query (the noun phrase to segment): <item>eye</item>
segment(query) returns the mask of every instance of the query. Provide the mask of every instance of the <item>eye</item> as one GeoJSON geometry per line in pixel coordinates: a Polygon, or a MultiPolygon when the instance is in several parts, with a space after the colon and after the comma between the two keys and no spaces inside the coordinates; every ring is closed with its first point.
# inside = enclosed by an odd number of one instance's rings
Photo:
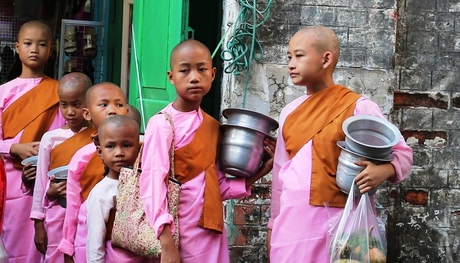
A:
{"type": "Polygon", "coordinates": [[[116,107],[124,107],[125,105],[120,103],[116,105],[118,106],[116,107]]]}
{"type": "Polygon", "coordinates": [[[301,54],[296,54],[296,57],[303,57],[305,55],[301,54]]]}
{"type": "Polygon", "coordinates": [[[292,59],[293,58],[289,55],[288,54],[287,59],[288,61],[292,59]]]}
{"type": "Polygon", "coordinates": [[[48,45],[45,43],[41,43],[40,46],[46,47],[48,45]]]}
{"type": "Polygon", "coordinates": [[[72,105],[76,108],[79,108],[81,104],[82,103],[75,103],[72,105]]]}
{"type": "Polygon", "coordinates": [[[126,144],[122,147],[126,148],[130,148],[133,146],[130,144],[126,144]]]}
{"type": "Polygon", "coordinates": [[[67,107],[67,104],[66,103],[62,103],[61,101],[60,106],[60,107],[65,108],[67,107]]]}
{"type": "Polygon", "coordinates": [[[101,103],[97,106],[106,107],[107,105],[107,103],[101,103]]]}
{"type": "Polygon", "coordinates": [[[188,69],[180,69],[179,72],[183,73],[187,73],[188,71],[188,69]]]}
{"type": "Polygon", "coordinates": [[[198,70],[202,72],[207,70],[207,68],[201,68],[198,70]]]}

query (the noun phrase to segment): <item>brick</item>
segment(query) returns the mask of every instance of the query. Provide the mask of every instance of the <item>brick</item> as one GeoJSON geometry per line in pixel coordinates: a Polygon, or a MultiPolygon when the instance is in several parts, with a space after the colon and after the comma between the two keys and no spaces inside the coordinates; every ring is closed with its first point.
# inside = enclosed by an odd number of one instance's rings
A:
{"type": "MultiPolygon", "coordinates": [[[[412,147],[413,151],[413,168],[417,168],[418,167],[422,168],[429,167],[433,166],[433,153],[432,149],[424,147],[412,147]]],[[[438,169],[443,169],[442,167],[438,169]]]]}
{"type": "Polygon", "coordinates": [[[413,70],[405,69],[401,70],[400,83],[400,88],[403,90],[427,91],[431,91],[431,69],[425,68],[418,68],[417,70],[413,70]]]}
{"type": "Polygon", "coordinates": [[[301,9],[302,24],[311,25],[319,24],[327,26],[333,26],[337,25],[336,20],[337,19],[336,8],[331,7],[315,6],[302,6],[301,9]]]}
{"type": "Polygon", "coordinates": [[[361,67],[364,65],[367,57],[366,50],[365,48],[350,48],[344,47],[346,48],[341,48],[341,52],[339,61],[337,66],[340,67],[357,67],[355,68],[361,67]]]}
{"type": "Polygon", "coordinates": [[[441,70],[435,70],[433,71],[432,72],[432,91],[458,91],[456,90],[457,88],[460,92],[460,88],[457,84],[457,73],[453,70],[449,71],[441,70]]]}
{"type": "Polygon", "coordinates": [[[431,11],[435,10],[436,6],[436,1],[430,0],[406,0],[406,9],[409,10],[414,13],[426,11],[431,11]]]}
{"type": "Polygon", "coordinates": [[[460,51],[460,34],[447,32],[448,33],[440,33],[439,36],[439,47],[440,51],[443,51],[456,52],[460,51]]]}
{"type": "Polygon", "coordinates": [[[240,199],[239,203],[244,204],[260,204],[269,203],[270,201],[271,194],[270,190],[270,185],[253,185],[250,196],[240,199]]]}
{"type": "Polygon", "coordinates": [[[394,91],[394,108],[396,109],[400,108],[413,107],[433,107],[443,109],[447,109],[448,105],[448,97],[446,94],[438,93],[409,93],[394,91]]]}
{"type": "Polygon", "coordinates": [[[460,15],[458,12],[455,17],[455,21],[454,30],[456,32],[460,32],[460,15]]]}
{"type": "Polygon", "coordinates": [[[408,130],[403,130],[402,133],[403,137],[407,140],[410,138],[414,138],[417,140],[417,144],[420,145],[435,147],[445,147],[447,144],[447,133],[444,131],[430,131],[408,130]]]}
{"type": "Polygon", "coordinates": [[[441,169],[435,169],[432,167],[428,166],[421,168],[412,168],[411,173],[406,179],[403,183],[404,187],[410,187],[421,188],[425,187],[430,186],[434,188],[444,188],[449,186],[451,181],[451,173],[449,170],[441,169]]]}
{"type": "Polygon", "coordinates": [[[433,124],[432,129],[435,130],[443,130],[456,129],[460,129],[460,111],[455,109],[453,110],[449,110],[433,109],[433,124]]]}
{"type": "Polygon", "coordinates": [[[352,0],[351,6],[356,7],[354,6],[362,7],[360,6],[377,9],[382,9],[395,8],[396,6],[396,0],[352,0]]]}
{"type": "Polygon", "coordinates": [[[460,189],[441,189],[434,191],[433,189],[432,194],[432,204],[433,206],[442,207],[458,207],[458,204],[460,204],[460,189]]]}
{"type": "Polygon", "coordinates": [[[368,13],[366,9],[348,8],[338,8],[337,11],[337,25],[348,27],[360,27],[364,24],[368,24],[368,13]]]}
{"type": "Polygon", "coordinates": [[[405,192],[404,195],[403,199],[410,204],[415,205],[419,205],[424,206],[428,205],[429,192],[422,190],[409,190],[405,192]]]}
{"type": "Polygon", "coordinates": [[[370,9],[369,12],[369,24],[370,28],[374,28],[383,30],[387,32],[394,37],[394,31],[389,30],[389,29],[394,28],[396,28],[397,20],[397,10],[395,9],[370,9]]]}
{"type": "Polygon", "coordinates": [[[460,189],[460,170],[450,170],[448,176],[449,188],[456,189],[460,189]]]}
{"type": "Polygon", "coordinates": [[[426,68],[431,69],[437,67],[436,59],[440,55],[436,52],[427,52],[405,51],[398,54],[396,61],[398,66],[405,69],[416,70],[420,69],[420,68],[424,69],[426,68]]]}
{"type": "Polygon", "coordinates": [[[436,29],[442,31],[453,31],[455,23],[455,14],[451,13],[437,13],[436,16],[436,29]]]}
{"type": "Polygon", "coordinates": [[[432,155],[432,163],[434,168],[443,169],[459,169],[460,167],[458,160],[460,156],[459,155],[459,150],[455,148],[441,148],[439,149],[433,148],[432,155]]]}
{"type": "MultiPolygon", "coordinates": [[[[281,25],[286,24],[284,25],[295,24],[300,24],[301,20],[301,6],[292,4],[292,5],[281,4],[273,3],[271,6],[270,16],[268,17],[269,23],[265,24],[281,25]]],[[[265,6],[258,7],[258,9],[261,10],[265,9],[265,6]]],[[[277,36],[287,35],[284,33],[277,36]]],[[[273,37],[269,39],[274,40],[273,37]]]]}
{"type": "Polygon", "coordinates": [[[408,43],[407,50],[422,51],[437,51],[438,49],[438,34],[435,32],[426,32],[420,31],[413,30],[409,31],[407,36],[408,40],[407,39],[408,43]]]}
{"type": "Polygon", "coordinates": [[[234,207],[234,216],[233,223],[236,225],[256,224],[260,224],[260,219],[261,215],[260,210],[260,206],[252,205],[246,205],[236,204],[234,207]]]}
{"type": "Polygon", "coordinates": [[[366,28],[349,28],[348,46],[351,47],[360,48],[364,48],[365,46],[366,40],[368,35],[367,30],[366,28]]]}
{"type": "Polygon", "coordinates": [[[430,130],[432,129],[433,117],[433,113],[432,115],[433,110],[429,108],[405,108],[403,111],[402,123],[405,130],[430,130]]]}

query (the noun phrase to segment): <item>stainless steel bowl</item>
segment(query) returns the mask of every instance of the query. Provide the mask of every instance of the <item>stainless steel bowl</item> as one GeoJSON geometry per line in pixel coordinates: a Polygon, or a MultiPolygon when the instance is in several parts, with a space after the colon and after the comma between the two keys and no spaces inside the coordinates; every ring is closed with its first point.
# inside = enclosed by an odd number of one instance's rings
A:
{"type": "Polygon", "coordinates": [[[234,125],[248,128],[256,130],[268,134],[272,130],[276,129],[279,125],[277,121],[270,117],[260,113],[251,110],[239,108],[226,108],[222,113],[225,118],[227,118],[227,122],[226,124],[230,125],[234,125]]]}
{"type": "MultiPolygon", "coordinates": [[[[366,158],[349,151],[342,149],[340,155],[338,159],[338,163],[336,175],[336,182],[341,191],[348,194],[352,187],[353,186],[355,177],[364,170],[364,167],[358,166],[354,162],[358,161],[362,161],[366,160],[366,158]]],[[[355,187],[355,195],[360,196],[359,188],[355,187]]],[[[376,190],[375,188],[368,193],[371,195],[375,194],[376,190]]]]}
{"type": "Polygon", "coordinates": [[[220,148],[220,165],[225,173],[238,177],[251,177],[256,173],[260,166],[264,154],[263,145],[264,139],[270,135],[256,130],[234,125],[227,125],[221,125],[221,129],[223,129],[223,136],[220,148]]]}
{"type": "Polygon", "coordinates": [[[401,137],[400,131],[395,125],[384,119],[372,116],[360,115],[347,118],[342,124],[342,128],[345,134],[345,141],[347,148],[354,152],[367,156],[371,158],[388,159],[392,151],[392,147],[397,144],[401,137]]]}

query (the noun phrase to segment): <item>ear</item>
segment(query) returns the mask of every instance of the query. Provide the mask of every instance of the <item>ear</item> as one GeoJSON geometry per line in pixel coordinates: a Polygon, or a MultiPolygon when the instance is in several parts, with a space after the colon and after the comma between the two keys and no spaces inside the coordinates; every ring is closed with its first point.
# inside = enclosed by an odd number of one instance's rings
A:
{"type": "Polygon", "coordinates": [[[15,47],[16,53],[19,53],[19,49],[18,51],[19,47],[19,42],[15,42],[15,47]]]}
{"type": "Polygon", "coordinates": [[[82,109],[82,114],[86,121],[87,120],[89,122],[91,122],[91,116],[89,112],[88,107],[87,109],[86,107],[82,109]]]}
{"type": "Polygon", "coordinates": [[[171,84],[174,85],[173,76],[173,75],[172,71],[167,71],[168,79],[171,84]]]}
{"type": "Polygon", "coordinates": [[[100,146],[96,146],[96,151],[98,155],[98,156],[102,158],[102,151],[100,146]]]}
{"type": "Polygon", "coordinates": [[[323,68],[328,68],[329,66],[333,64],[334,57],[332,53],[329,51],[328,51],[324,53],[323,58],[323,68]]]}
{"type": "Polygon", "coordinates": [[[216,72],[216,67],[213,67],[212,70],[212,82],[214,80],[216,72]]]}

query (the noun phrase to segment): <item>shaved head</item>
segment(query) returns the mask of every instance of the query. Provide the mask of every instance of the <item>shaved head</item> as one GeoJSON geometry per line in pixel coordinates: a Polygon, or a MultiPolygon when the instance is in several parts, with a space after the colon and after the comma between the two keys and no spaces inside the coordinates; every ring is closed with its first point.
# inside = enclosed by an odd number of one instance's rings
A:
{"type": "Polygon", "coordinates": [[[101,141],[104,136],[106,131],[114,130],[114,128],[119,127],[123,127],[123,129],[130,130],[132,129],[136,134],[139,134],[140,129],[138,124],[135,120],[128,116],[122,115],[114,115],[108,117],[104,120],[102,122],[98,128],[98,133],[99,141],[101,141]]]}
{"type": "Polygon", "coordinates": [[[208,56],[209,54],[209,59],[211,60],[211,64],[212,66],[212,61],[211,54],[207,46],[200,42],[196,40],[192,39],[189,39],[182,42],[175,46],[171,53],[170,61],[170,65],[171,71],[176,60],[176,55],[181,51],[191,49],[201,49],[207,53],[208,56]]]}
{"type": "Polygon", "coordinates": [[[122,95],[123,93],[123,97],[125,100],[126,102],[126,98],[121,88],[114,84],[109,82],[103,82],[96,84],[89,88],[87,92],[86,93],[86,105],[89,106],[92,98],[93,98],[92,94],[94,90],[100,89],[101,87],[110,88],[116,88],[116,90],[121,92],[122,95]]]}
{"type": "Polygon", "coordinates": [[[42,22],[38,20],[34,20],[27,22],[21,26],[20,31],[19,29],[18,39],[22,38],[21,37],[21,35],[25,30],[26,29],[41,29],[45,32],[47,40],[52,41],[53,35],[52,37],[52,32],[49,26],[43,22],[42,22]]]}
{"type": "Polygon", "coordinates": [[[81,88],[82,92],[85,92],[82,94],[86,94],[87,90],[92,86],[92,83],[89,77],[83,73],[75,72],[76,73],[71,73],[66,75],[62,77],[59,83],[59,87],[58,90],[81,88]]]}
{"type": "Polygon", "coordinates": [[[312,44],[317,51],[321,53],[328,52],[328,51],[332,53],[335,59],[334,67],[337,62],[340,55],[340,45],[339,40],[337,36],[333,30],[327,27],[318,25],[316,26],[311,26],[300,29],[295,35],[303,35],[308,38],[313,39],[312,44]]]}

